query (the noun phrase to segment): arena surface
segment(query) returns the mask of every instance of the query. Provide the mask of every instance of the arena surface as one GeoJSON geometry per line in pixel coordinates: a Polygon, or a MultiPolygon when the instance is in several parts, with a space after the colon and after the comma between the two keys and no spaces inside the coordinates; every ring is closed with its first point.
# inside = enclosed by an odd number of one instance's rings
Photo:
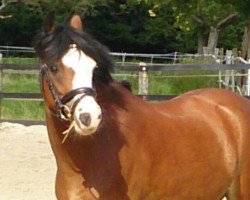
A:
{"type": "Polygon", "coordinates": [[[54,185],[56,169],[56,164],[53,156],[45,126],[31,126],[27,127],[19,124],[4,123],[0,123],[0,200],[55,200],[54,189],[54,185]]]}

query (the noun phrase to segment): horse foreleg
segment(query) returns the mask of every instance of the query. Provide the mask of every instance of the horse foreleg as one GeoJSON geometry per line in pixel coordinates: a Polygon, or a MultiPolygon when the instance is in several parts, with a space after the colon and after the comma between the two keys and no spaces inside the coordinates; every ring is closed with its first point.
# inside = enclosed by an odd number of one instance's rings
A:
{"type": "Polygon", "coordinates": [[[246,158],[247,160],[244,164],[242,168],[242,172],[240,176],[240,196],[239,200],[250,200],[250,156],[249,154],[246,158]]]}
{"type": "Polygon", "coordinates": [[[250,155],[246,154],[246,156],[244,156],[244,162],[242,163],[240,173],[238,177],[236,177],[233,183],[229,189],[227,195],[227,200],[250,200],[250,155]]]}
{"type": "Polygon", "coordinates": [[[239,176],[237,176],[234,180],[230,187],[229,187],[228,191],[226,195],[227,196],[223,198],[222,200],[224,200],[224,199],[225,198],[225,200],[237,200],[241,200],[239,199],[240,195],[240,183],[239,176]]]}

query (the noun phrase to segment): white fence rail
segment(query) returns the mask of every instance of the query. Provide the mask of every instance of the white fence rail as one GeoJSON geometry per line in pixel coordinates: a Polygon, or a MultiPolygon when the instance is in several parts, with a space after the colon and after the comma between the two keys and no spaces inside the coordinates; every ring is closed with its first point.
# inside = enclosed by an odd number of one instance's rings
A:
{"type": "MultiPolygon", "coordinates": [[[[250,61],[247,61],[240,57],[234,55],[234,52],[231,50],[227,50],[225,55],[223,55],[223,49],[217,49],[217,55],[207,54],[195,54],[176,52],[169,53],[163,54],[155,54],[137,53],[115,52],[111,52],[110,54],[115,57],[118,64],[123,65],[128,65],[128,63],[133,64],[138,64],[142,61],[152,64],[157,64],[160,60],[160,63],[176,64],[184,62],[188,60],[192,63],[192,59],[196,59],[200,57],[203,58],[208,59],[215,64],[250,64],[250,61]]],[[[219,71],[219,87],[225,87],[244,95],[250,96],[250,70],[248,69],[243,72],[238,72],[234,70],[227,70],[219,71]],[[245,76],[244,84],[243,88],[237,84],[235,77],[245,76]]],[[[0,62],[1,64],[3,55],[13,55],[21,53],[25,54],[26,53],[35,53],[33,48],[31,47],[4,46],[0,46],[0,62]]]]}

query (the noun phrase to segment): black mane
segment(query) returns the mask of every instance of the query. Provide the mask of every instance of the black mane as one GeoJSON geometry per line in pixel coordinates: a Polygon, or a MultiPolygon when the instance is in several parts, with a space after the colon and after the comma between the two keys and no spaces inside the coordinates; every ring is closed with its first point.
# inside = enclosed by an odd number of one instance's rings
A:
{"type": "Polygon", "coordinates": [[[51,33],[47,33],[43,31],[37,36],[35,44],[35,49],[37,56],[41,59],[43,63],[47,64],[49,66],[54,66],[56,62],[62,58],[68,50],[71,44],[76,44],[78,48],[84,52],[87,55],[96,61],[98,67],[95,71],[94,76],[94,82],[102,82],[107,83],[113,80],[112,79],[109,71],[113,70],[113,62],[109,53],[108,49],[90,36],[90,35],[83,31],[79,31],[73,28],[66,24],[59,24],[51,33]]]}

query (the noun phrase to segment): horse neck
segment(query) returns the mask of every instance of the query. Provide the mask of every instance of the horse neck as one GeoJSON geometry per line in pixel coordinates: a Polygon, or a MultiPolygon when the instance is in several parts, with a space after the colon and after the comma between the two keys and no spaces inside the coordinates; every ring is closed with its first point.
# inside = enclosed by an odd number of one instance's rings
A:
{"type": "Polygon", "coordinates": [[[98,85],[96,89],[97,89],[97,102],[100,106],[102,111],[102,121],[99,129],[97,133],[98,134],[105,136],[109,134],[117,134],[117,136],[113,135],[111,136],[115,137],[119,136],[120,132],[119,129],[121,128],[119,127],[123,125],[124,118],[125,118],[129,115],[128,111],[130,107],[134,105],[135,96],[129,91],[125,88],[119,84],[115,82],[109,82],[111,83],[107,84],[98,85]]]}
{"type": "Polygon", "coordinates": [[[67,165],[75,169],[80,169],[80,171],[86,168],[86,162],[87,166],[91,166],[92,161],[90,161],[90,158],[99,158],[98,162],[106,162],[107,157],[115,159],[114,157],[116,153],[117,155],[124,142],[124,137],[119,130],[122,124],[126,114],[126,108],[131,100],[135,97],[126,89],[119,85],[114,83],[111,83],[107,85],[100,85],[96,88],[98,93],[97,100],[98,104],[101,106],[103,117],[101,124],[96,134],[89,136],[80,136],[74,133],[69,135],[64,144],[60,143],[63,139],[62,131],[63,132],[65,128],[66,130],[68,125],[63,123],[51,114],[47,108],[47,117],[52,125],[48,124],[49,133],[49,137],[52,144],[52,147],[58,160],[62,160],[61,164],[62,163],[68,163],[67,165]]]}
{"type": "Polygon", "coordinates": [[[97,100],[98,104],[101,106],[102,110],[112,110],[116,109],[115,113],[116,112],[118,112],[122,110],[126,109],[127,105],[128,107],[133,96],[131,92],[130,92],[122,86],[121,85],[114,82],[112,82],[107,85],[102,84],[97,86],[97,95],[98,93],[97,100]]]}

